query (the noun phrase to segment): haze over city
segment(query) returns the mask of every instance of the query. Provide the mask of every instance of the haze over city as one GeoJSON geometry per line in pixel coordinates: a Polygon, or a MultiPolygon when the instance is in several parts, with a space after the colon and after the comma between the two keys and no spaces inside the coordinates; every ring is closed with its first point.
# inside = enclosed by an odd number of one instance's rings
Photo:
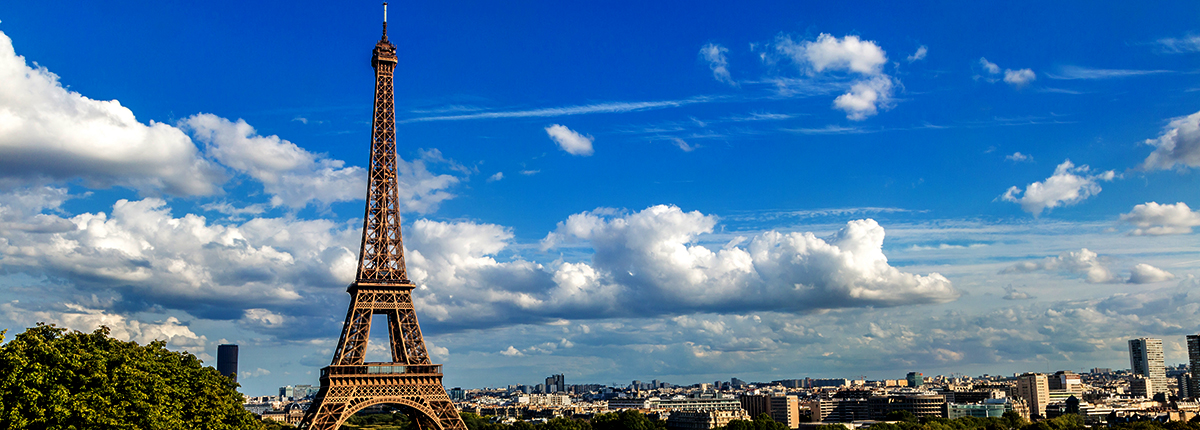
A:
{"type": "MultiPolygon", "coordinates": [[[[1194,230],[1200,223],[1200,41],[1196,2],[937,4],[770,2],[743,4],[708,2],[565,4],[560,2],[447,4],[392,3],[387,35],[397,47],[396,130],[406,260],[425,341],[448,386],[477,387],[536,383],[551,374],[565,374],[573,384],[659,379],[680,384],[813,378],[903,379],[907,373],[981,375],[1129,367],[1129,338],[1158,337],[1168,366],[1188,360],[1184,335],[1200,333],[1200,260],[1194,230]]],[[[242,393],[267,396],[283,385],[315,384],[338,339],[359,255],[374,81],[370,49],[379,38],[380,8],[300,1],[262,3],[0,4],[0,328],[16,333],[41,321],[84,331],[108,325],[114,337],[145,343],[159,338],[214,365],[217,344],[239,344],[242,393]]],[[[375,331],[367,357],[386,361],[385,335],[375,331]]]]}

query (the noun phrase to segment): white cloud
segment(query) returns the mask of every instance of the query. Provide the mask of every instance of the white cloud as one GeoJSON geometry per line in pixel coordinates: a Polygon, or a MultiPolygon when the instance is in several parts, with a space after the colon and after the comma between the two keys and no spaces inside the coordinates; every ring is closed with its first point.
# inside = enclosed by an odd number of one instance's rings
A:
{"type": "Polygon", "coordinates": [[[109,327],[111,336],[119,340],[132,341],[144,345],[157,340],[165,341],[171,347],[195,353],[204,352],[207,342],[207,337],[195,333],[173,316],[161,321],[145,322],[97,309],[92,309],[73,303],[64,304],[60,311],[36,311],[32,312],[19,308],[13,303],[0,304],[0,315],[21,325],[30,326],[38,322],[53,324],[70,329],[89,333],[102,326],[109,327]]]}
{"type": "Polygon", "coordinates": [[[1141,263],[1131,267],[1131,275],[1127,283],[1140,284],[1162,282],[1175,279],[1175,275],[1163,270],[1145,263],[1141,263]]]}
{"type": "Polygon", "coordinates": [[[365,170],[359,167],[344,167],[344,162],[312,153],[276,136],[258,136],[254,128],[242,120],[234,122],[209,114],[196,114],[184,120],[180,123],[206,146],[206,152],[222,164],[262,182],[265,191],[272,196],[271,205],[301,208],[313,201],[328,203],[361,199],[365,188],[366,176],[365,170]]]}
{"type": "Polygon", "coordinates": [[[678,138],[671,138],[672,142],[681,150],[685,152],[691,152],[695,150],[698,146],[694,145],[691,145],[687,142],[682,139],[678,138]]]}
{"type": "Polygon", "coordinates": [[[728,67],[728,62],[725,54],[729,49],[713,43],[709,43],[701,47],[699,55],[708,62],[714,78],[719,82],[726,83],[737,87],[737,83],[731,77],[728,67]]]}
{"type": "Polygon", "coordinates": [[[928,50],[926,45],[920,45],[914,54],[910,55],[906,58],[909,63],[925,59],[927,55],[928,50]]]}
{"type": "Polygon", "coordinates": [[[1138,227],[1130,234],[1137,235],[1155,235],[1186,234],[1192,232],[1192,227],[1200,226],[1200,212],[1193,212],[1188,205],[1182,202],[1174,204],[1159,204],[1155,202],[1148,202],[1143,204],[1136,205],[1130,213],[1120,215],[1120,220],[1133,224],[1138,227]]]}
{"type": "Polygon", "coordinates": [[[501,354],[507,356],[513,357],[520,356],[524,356],[524,354],[522,353],[513,346],[509,345],[507,349],[499,352],[501,354]]]}
{"type": "Polygon", "coordinates": [[[1182,38],[1167,38],[1159,39],[1157,42],[1165,52],[1172,53],[1181,53],[1200,52],[1200,35],[1190,35],[1182,38]]]}
{"type": "Polygon", "coordinates": [[[1107,258],[1102,257],[1088,249],[1084,248],[1077,251],[1068,251],[1054,257],[1047,257],[1041,260],[1027,261],[1015,264],[1004,269],[1000,273],[1004,274],[1011,273],[1027,273],[1037,271],[1052,271],[1083,275],[1087,283],[1109,283],[1122,281],[1109,267],[1110,263],[1107,258]]]}
{"type": "Polygon", "coordinates": [[[579,115],[601,113],[620,113],[664,109],[711,102],[718,99],[702,95],[686,99],[644,102],[610,102],[585,105],[543,108],[515,111],[493,111],[465,114],[411,118],[400,121],[401,123],[412,122],[508,118],[549,117],[579,115]]]}
{"type": "Polygon", "coordinates": [[[1005,157],[1005,159],[1010,161],[1017,162],[1033,162],[1033,157],[1027,154],[1023,154],[1020,152],[1016,152],[1012,154],[1005,157]]]}
{"type": "Polygon", "coordinates": [[[1172,73],[1168,70],[1146,70],[1124,69],[1102,69],[1074,66],[1064,66],[1058,69],[1058,73],[1047,74],[1051,79],[1068,80],[1094,80],[1119,78],[1167,73],[1172,73]]]}
{"type": "MultiPolygon", "coordinates": [[[[362,200],[366,187],[366,169],[356,166],[346,167],[344,161],[329,158],[322,154],[315,154],[277,136],[258,136],[254,128],[241,119],[235,122],[209,114],[198,114],[185,119],[182,123],[199,141],[205,144],[207,153],[220,162],[261,182],[266,193],[271,194],[271,205],[301,208],[314,202],[326,205],[336,202],[362,200]]],[[[426,213],[434,211],[441,202],[454,197],[445,190],[457,184],[460,178],[447,174],[437,175],[430,173],[425,161],[454,163],[441,157],[440,151],[422,151],[422,158],[410,163],[397,157],[398,191],[404,209],[411,212],[426,213]]]]}
{"type": "Polygon", "coordinates": [[[6,271],[64,280],[70,288],[89,294],[114,294],[121,306],[136,308],[150,304],[210,318],[231,319],[246,317],[247,322],[265,329],[278,328],[277,317],[286,308],[301,308],[317,305],[301,300],[306,295],[315,294],[329,285],[346,284],[352,279],[356,264],[355,255],[350,249],[358,237],[358,226],[340,226],[325,220],[306,221],[287,218],[255,218],[240,224],[219,225],[193,213],[174,218],[164,201],[152,198],[136,201],[118,200],[110,213],[84,213],[69,217],[43,214],[45,209],[59,203],[63,190],[46,188],[27,192],[47,194],[41,205],[19,205],[33,198],[0,198],[2,220],[43,220],[57,228],[36,230],[12,228],[29,222],[0,224],[0,258],[6,271]]]}
{"type": "Polygon", "coordinates": [[[846,112],[848,119],[858,121],[863,120],[870,116],[877,114],[876,106],[886,103],[890,96],[892,89],[892,80],[885,76],[877,76],[871,79],[859,81],[853,84],[850,91],[836,98],[833,105],[846,112]]]}
{"type": "Polygon", "coordinates": [[[1116,176],[1112,170],[1091,175],[1091,169],[1088,165],[1077,166],[1067,160],[1057,166],[1053,175],[1042,182],[1035,182],[1028,185],[1023,192],[1019,187],[1014,186],[1007,190],[1000,198],[1003,200],[1020,204],[1023,210],[1037,217],[1045,210],[1057,207],[1076,204],[1100,192],[1099,181],[1110,181],[1116,176]]]}
{"type": "Polygon", "coordinates": [[[987,74],[992,75],[997,75],[1001,73],[1001,69],[998,65],[987,60],[982,56],[979,61],[980,65],[987,74]]]}
{"type": "Polygon", "coordinates": [[[56,180],[83,179],[89,187],[125,186],[150,196],[165,193],[175,195],[209,195],[218,193],[225,179],[220,168],[202,157],[194,144],[181,130],[166,124],[151,121],[147,124],[138,121],[132,112],[115,100],[106,101],[94,100],[64,88],[56,75],[42,67],[32,68],[14,51],[11,38],[0,32],[0,176],[36,184],[56,180]]]}
{"type": "Polygon", "coordinates": [[[237,375],[239,379],[248,379],[271,375],[271,371],[260,367],[255,369],[251,371],[241,372],[237,375]]]}
{"type": "Polygon", "coordinates": [[[572,130],[563,125],[555,124],[545,128],[548,135],[560,148],[570,154],[580,156],[591,156],[594,152],[592,145],[594,138],[590,136],[585,136],[572,130]]]}
{"type": "Polygon", "coordinates": [[[1200,167],[1200,111],[1190,115],[1173,119],[1165,128],[1162,134],[1156,139],[1149,139],[1144,142],[1157,148],[1142,162],[1141,168],[1146,170],[1165,169],[1170,169],[1176,166],[1183,167],[1200,167]]]}
{"type": "Polygon", "coordinates": [[[869,76],[880,74],[883,65],[887,63],[886,53],[873,41],[864,41],[854,35],[848,35],[840,39],[824,33],[819,35],[817,41],[807,41],[800,44],[788,43],[791,39],[785,39],[778,47],[795,58],[805,61],[818,73],[827,69],[834,70],[848,70],[869,76]]]}
{"type": "Polygon", "coordinates": [[[497,172],[491,176],[486,180],[489,182],[493,182],[501,180],[505,177],[504,176],[503,172],[497,172]]]}
{"type": "Polygon", "coordinates": [[[1002,74],[1001,67],[995,63],[988,61],[985,57],[981,57],[978,62],[981,72],[973,77],[977,80],[983,80],[990,83],[994,83],[1002,80],[1015,88],[1021,89],[1036,79],[1036,74],[1030,69],[1004,69],[1002,74]]]}
{"type": "Polygon", "coordinates": [[[848,119],[858,121],[877,114],[879,109],[890,106],[894,83],[894,79],[883,72],[882,68],[887,62],[887,55],[874,41],[863,41],[858,36],[848,35],[840,39],[828,34],[820,34],[816,41],[795,42],[790,37],[782,36],[777,39],[775,46],[777,51],[783,54],[811,75],[817,75],[829,72],[840,72],[853,73],[855,77],[848,92],[836,98],[833,104],[835,108],[845,111],[848,119]]]}
{"type": "Polygon", "coordinates": [[[1006,69],[1005,71],[1003,81],[1017,88],[1022,88],[1036,79],[1036,74],[1029,68],[1016,70],[1006,69]]]}
{"type": "Polygon", "coordinates": [[[592,250],[591,262],[558,261],[547,266],[522,260],[498,262],[492,256],[506,249],[512,233],[496,225],[416,221],[406,237],[411,247],[411,273],[415,283],[437,285],[439,290],[417,296],[423,310],[440,323],[473,327],[572,318],[607,318],[623,316],[676,315],[698,312],[745,312],[761,310],[800,312],[818,309],[869,306],[895,306],[952,301],[959,296],[948,279],[938,274],[915,275],[888,265],[882,250],[884,230],[872,220],[853,221],[829,238],[821,239],[810,233],[767,232],[749,240],[745,248],[731,244],[715,250],[695,243],[700,236],[713,232],[716,218],[670,206],[655,206],[626,216],[607,209],[572,215],[542,241],[545,248],[586,246],[592,250]]]}
{"type": "Polygon", "coordinates": [[[1025,300],[1037,298],[1025,292],[1016,290],[1013,286],[1009,285],[1004,287],[1006,294],[1001,298],[1007,300],[1025,300]]]}

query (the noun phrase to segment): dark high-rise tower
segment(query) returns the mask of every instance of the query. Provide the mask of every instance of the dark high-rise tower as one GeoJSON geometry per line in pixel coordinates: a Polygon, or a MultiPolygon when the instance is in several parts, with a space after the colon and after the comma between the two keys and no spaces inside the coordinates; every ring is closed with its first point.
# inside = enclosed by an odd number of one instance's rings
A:
{"type": "Polygon", "coordinates": [[[299,427],[309,429],[334,430],[355,413],[369,406],[383,404],[398,406],[406,411],[419,430],[467,430],[442,384],[441,365],[431,363],[415,313],[411,293],[415,286],[407,277],[403,253],[398,193],[393,74],[397,64],[396,47],[386,39],[386,6],[384,2],[383,36],[374,49],[372,60],[376,78],[372,135],[363,233],[356,279],[347,289],[351,299],[343,329],[330,366],[321,369],[320,388],[299,427]],[[364,362],[372,319],[377,313],[387,317],[391,362],[364,362]]]}
{"type": "Polygon", "coordinates": [[[1186,337],[1189,359],[1190,383],[1188,389],[1189,393],[1189,397],[1196,398],[1200,398],[1200,335],[1187,335],[1186,337]]]}
{"type": "Polygon", "coordinates": [[[238,345],[232,344],[218,345],[217,354],[217,370],[221,374],[231,378],[233,382],[237,382],[238,362],[238,345]]]}

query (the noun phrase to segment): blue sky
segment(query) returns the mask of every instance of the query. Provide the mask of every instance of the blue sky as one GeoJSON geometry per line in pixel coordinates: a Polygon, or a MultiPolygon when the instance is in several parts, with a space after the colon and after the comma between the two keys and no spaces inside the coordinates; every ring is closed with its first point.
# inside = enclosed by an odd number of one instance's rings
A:
{"type": "MultiPolygon", "coordinates": [[[[976,374],[1127,366],[1126,338],[1163,337],[1169,362],[1184,361],[1183,334],[1200,332],[1200,262],[1194,230],[1200,224],[1200,6],[1191,2],[1131,3],[835,4],[791,1],[732,5],[714,2],[563,4],[391,4],[389,36],[400,56],[395,83],[406,242],[422,326],[451,387],[534,383],[551,373],[566,373],[569,382],[759,380],[813,376],[896,378],[909,371],[976,374]]],[[[13,332],[42,320],[84,330],[103,323],[128,340],[162,339],[211,361],[218,343],[242,344],[243,391],[265,395],[281,385],[311,383],[330,358],[348,298],[360,233],[373,80],[369,61],[383,15],[378,4],[168,2],[61,6],[0,4],[0,325],[13,332]]]]}

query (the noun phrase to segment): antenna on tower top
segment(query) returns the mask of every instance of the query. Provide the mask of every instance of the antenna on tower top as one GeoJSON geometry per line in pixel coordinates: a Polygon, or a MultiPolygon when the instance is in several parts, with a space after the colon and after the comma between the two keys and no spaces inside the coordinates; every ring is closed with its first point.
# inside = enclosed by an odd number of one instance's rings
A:
{"type": "Polygon", "coordinates": [[[383,2],[383,9],[384,15],[383,22],[386,23],[387,21],[387,2],[383,2]]]}

